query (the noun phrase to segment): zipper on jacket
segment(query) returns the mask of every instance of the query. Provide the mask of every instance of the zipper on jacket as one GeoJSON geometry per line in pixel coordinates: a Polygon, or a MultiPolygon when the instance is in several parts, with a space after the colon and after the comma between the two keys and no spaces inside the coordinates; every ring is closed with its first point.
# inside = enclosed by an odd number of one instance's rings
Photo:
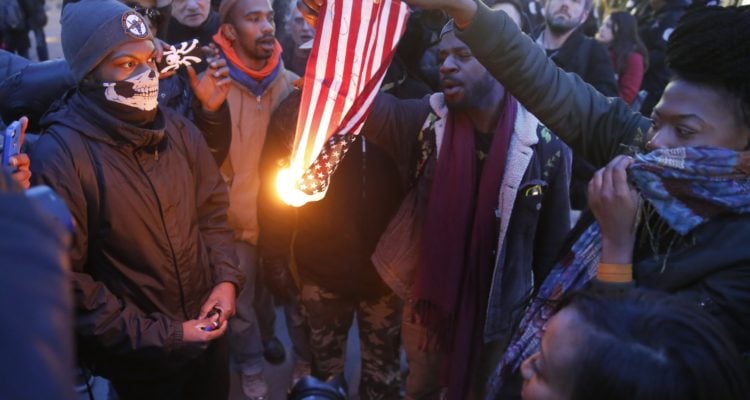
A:
{"type": "Polygon", "coordinates": [[[263,109],[262,104],[262,95],[257,95],[259,96],[256,96],[257,105],[256,106],[256,110],[261,110],[263,109]]]}
{"type": "Polygon", "coordinates": [[[172,257],[172,265],[174,266],[176,274],[180,296],[180,303],[183,313],[185,319],[188,320],[193,319],[187,315],[188,313],[185,306],[185,298],[181,276],[177,263],[176,254],[167,229],[162,205],[152,181],[147,174],[139,161],[136,153],[133,153],[135,160],[150,186],[155,197],[158,207],[164,233],[168,243],[172,257]]]}
{"type": "Polygon", "coordinates": [[[154,156],[155,161],[158,161],[159,159],[159,152],[158,147],[155,147],[154,156]]]}

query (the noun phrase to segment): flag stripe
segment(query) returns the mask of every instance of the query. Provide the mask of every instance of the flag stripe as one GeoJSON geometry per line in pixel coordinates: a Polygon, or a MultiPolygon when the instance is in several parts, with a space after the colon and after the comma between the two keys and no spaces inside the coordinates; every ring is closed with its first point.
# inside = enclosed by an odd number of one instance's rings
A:
{"type": "Polygon", "coordinates": [[[291,164],[293,175],[301,177],[296,187],[304,192],[319,198],[324,194],[331,176],[349,146],[361,129],[385,75],[387,68],[395,53],[396,46],[405,29],[405,23],[408,16],[408,7],[399,0],[328,0],[321,10],[317,32],[305,75],[305,81],[291,164]]]}

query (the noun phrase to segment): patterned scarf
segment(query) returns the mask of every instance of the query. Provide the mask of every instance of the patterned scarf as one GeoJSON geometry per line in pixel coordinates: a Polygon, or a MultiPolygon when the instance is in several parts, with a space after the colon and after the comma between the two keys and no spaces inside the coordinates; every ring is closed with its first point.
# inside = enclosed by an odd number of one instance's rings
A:
{"type": "MultiPolygon", "coordinates": [[[[721,214],[742,214],[750,212],[750,152],[738,152],[722,148],[690,147],[686,148],[660,149],[646,154],[637,155],[628,172],[629,179],[633,182],[643,198],[669,227],[683,237],[696,227],[721,214]]],[[[579,236],[570,249],[554,267],[527,308],[518,328],[492,378],[487,398],[496,398],[503,384],[503,378],[517,371],[523,361],[538,351],[544,326],[552,316],[559,302],[565,295],[581,288],[595,277],[601,251],[601,235],[598,223],[594,222],[579,236]]]]}

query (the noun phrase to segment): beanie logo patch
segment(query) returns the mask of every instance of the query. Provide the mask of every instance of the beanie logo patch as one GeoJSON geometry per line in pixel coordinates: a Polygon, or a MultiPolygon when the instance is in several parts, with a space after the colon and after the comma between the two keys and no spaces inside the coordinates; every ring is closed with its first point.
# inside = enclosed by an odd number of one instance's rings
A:
{"type": "Polygon", "coordinates": [[[132,37],[136,39],[145,39],[149,33],[148,28],[145,21],[142,16],[137,13],[133,11],[129,11],[124,13],[122,17],[122,26],[124,31],[127,35],[132,37]]]}

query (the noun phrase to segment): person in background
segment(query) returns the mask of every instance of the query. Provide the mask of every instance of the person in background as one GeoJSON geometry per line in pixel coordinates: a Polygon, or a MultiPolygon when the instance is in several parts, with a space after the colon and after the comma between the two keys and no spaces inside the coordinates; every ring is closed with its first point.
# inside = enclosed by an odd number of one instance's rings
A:
{"type": "MultiPolygon", "coordinates": [[[[198,39],[201,45],[207,45],[212,43],[212,37],[219,30],[220,20],[217,12],[211,9],[210,0],[173,0],[171,8],[171,16],[165,30],[159,32],[158,37],[168,43],[173,44],[194,39],[198,39]]],[[[203,72],[199,67],[198,72],[203,72]]]]}
{"type": "Polygon", "coordinates": [[[685,12],[690,2],[689,0],[644,0],[649,6],[644,14],[644,22],[639,21],[639,35],[648,51],[648,57],[649,65],[645,72],[641,88],[646,91],[647,95],[641,107],[640,112],[645,115],[650,115],[654,107],[660,99],[665,88],[672,76],[666,61],[666,51],[667,43],[679,19],[685,12]]]}
{"type": "MultiPolygon", "coordinates": [[[[274,12],[269,0],[223,0],[219,9],[221,25],[213,39],[227,63],[231,80],[227,98],[232,120],[232,141],[228,156],[221,166],[221,173],[229,187],[229,224],[234,231],[234,241],[240,261],[240,266],[248,277],[248,284],[238,298],[238,315],[230,326],[230,340],[233,369],[241,375],[243,393],[250,399],[259,399],[268,395],[268,388],[263,375],[263,357],[268,358],[270,348],[280,349],[281,357],[268,360],[276,363],[283,362],[285,356],[283,344],[279,342],[274,333],[275,310],[272,298],[259,274],[261,261],[257,247],[260,230],[259,223],[258,194],[261,181],[259,163],[272,113],[293,90],[292,83],[300,77],[285,68],[281,55],[281,46],[275,38],[274,12]]],[[[309,373],[310,360],[303,321],[296,302],[285,304],[284,311],[295,354],[295,368],[300,376],[309,373]]]]}
{"type": "Polygon", "coordinates": [[[110,380],[121,399],[220,398],[228,394],[229,378],[226,345],[221,339],[234,312],[236,295],[242,287],[244,278],[238,267],[227,219],[228,195],[215,162],[198,129],[187,119],[168,108],[158,105],[159,86],[154,58],[155,46],[144,17],[120,2],[103,0],[83,0],[64,6],[61,22],[63,52],[77,86],[48,112],[41,123],[45,130],[32,148],[32,183],[46,184],[56,191],[69,207],[74,221],[73,243],[70,253],[74,299],[76,308],[75,327],[79,365],[110,380]]]}
{"type": "Polygon", "coordinates": [[[30,8],[27,17],[27,24],[30,31],[34,34],[37,57],[37,61],[45,61],[49,59],[48,49],[44,29],[47,23],[47,17],[45,7],[45,0],[28,0],[30,8]]]}
{"type": "MultiPolygon", "coordinates": [[[[643,43],[638,35],[638,31],[635,19],[632,15],[624,11],[614,11],[605,19],[596,36],[596,40],[608,47],[610,58],[617,74],[619,95],[627,103],[632,106],[638,95],[646,68],[648,64],[648,53],[643,43]]],[[[637,104],[634,109],[641,109],[637,104]]]]}
{"type": "MultiPolygon", "coordinates": [[[[575,73],[601,93],[607,96],[617,96],[618,92],[614,69],[605,48],[592,38],[585,35],[582,30],[582,26],[594,9],[593,0],[548,0],[545,5],[545,27],[536,37],[536,42],[555,63],[559,67],[568,72],[575,73]]],[[[574,154],[573,163],[573,173],[570,192],[572,209],[581,210],[586,207],[586,185],[595,171],[594,167],[574,154]]]]}
{"type": "Polygon", "coordinates": [[[301,48],[301,46],[313,40],[315,35],[315,29],[308,24],[300,12],[296,7],[292,7],[291,12],[288,18],[285,22],[285,27],[287,34],[282,44],[283,51],[282,56],[285,65],[287,69],[302,77],[304,76],[305,70],[310,52],[310,48],[301,48]]]}

